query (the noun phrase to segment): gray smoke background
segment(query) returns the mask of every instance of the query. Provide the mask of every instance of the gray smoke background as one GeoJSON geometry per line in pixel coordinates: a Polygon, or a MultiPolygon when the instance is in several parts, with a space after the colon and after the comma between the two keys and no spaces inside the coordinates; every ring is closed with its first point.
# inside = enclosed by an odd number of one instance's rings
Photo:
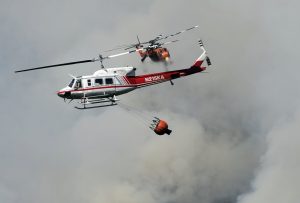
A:
{"type": "MultiPolygon", "coordinates": [[[[264,1],[252,0],[239,1],[229,0],[211,1],[189,0],[142,1],[138,0],[124,1],[90,0],[86,1],[0,0],[0,88],[1,92],[0,121],[1,125],[0,144],[0,203],[51,203],[55,202],[78,203],[118,203],[153,202],[170,203],[184,202],[189,203],[266,203],[299,202],[300,174],[300,142],[299,133],[300,129],[299,40],[300,35],[298,1],[268,0],[264,1]],[[65,86],[71,79],[68,74],[87,75],[100,68],[98,63],[19,74],[12,73],[18,69],[92,58],[102,51],[118,45],[135,42],[137,33],[143,41],[161,34],[169,34],[199,24],[200,28],[177,37],[180,41],[169,46],[173,62],[169,70],[189,67],[200,54],[197,39],[202,38],[213,64],[206,74],[198,74],[174,81],[175,87],[168,83],[141,89],[120,97],[121,101],[143,110],[143,114],[157,116],[168,121],[173,132],[171,136],[157,136],[135,116],[118,106],[84,111],[76,111],[72,104],[68,105],[56,96],[56,91],[65,86]]],[[[136,55],[131,55],[104,62],[107,67],[131,65],[139,68],[139,73],[163,71],[165,67],[148,62],[143,66],[136,55]]]]}

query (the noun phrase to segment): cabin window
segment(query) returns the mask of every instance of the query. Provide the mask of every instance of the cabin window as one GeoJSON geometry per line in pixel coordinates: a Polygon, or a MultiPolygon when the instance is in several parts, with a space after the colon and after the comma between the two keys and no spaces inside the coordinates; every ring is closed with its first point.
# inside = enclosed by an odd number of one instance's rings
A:
{"type": "Polygon", "coordinates": [[[99,79],[95,79],[95,85],[98,86],[103,85],[103,79],[101,78],[97,78],[99,79]]]}
{"type": "Polygon", "coordinates": [[[106,85],[110,85],[113,84],[113,78],[107,78],[105,79],[106,85]]]}
{"type": "Polygon", "coordinates": [[[91,80],[89,78],[87,81],[87,85],[90,86],[91,86],[91,80]]]}

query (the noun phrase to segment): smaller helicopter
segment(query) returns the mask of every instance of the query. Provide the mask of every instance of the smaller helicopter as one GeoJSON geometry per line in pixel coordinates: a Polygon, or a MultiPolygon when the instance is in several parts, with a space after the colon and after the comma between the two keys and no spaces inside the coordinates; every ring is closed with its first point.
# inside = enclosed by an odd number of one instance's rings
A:
{"type": "Polygon", "coordinates": [[[173,80],[182,77],[201,72],[206,70],[206,66],[202,66],[203,62],[206,61],[208,66],[211,65],[210,60],[206,54],[206,51],[201,40],[199,40],[199,45],[203,52],[193,65],[189,68],[177,70],[136,76],[135,74],[136,68],[132,67],[126,67],[104,68],[103,64],[103,60],[138,51],[139,50],[134,50],[122,53],[104,57],[100,54],[98,59],[84,60],[52,65],[15,71],[15,73],[23,72],[42,69],[60,66],[72,65],[82,63],[100,61],[102,68],[91,75],[81,76],[75,77],[71,75],[72,79],[69,85],[58,91],[57,95],[65,100],[69,99],[71,101],[75,99],[80,100],[79,103],[83,106],[74,108],[80,109],[95,108],[116,105],[119,100],[116,96],[128,93],[136,89],[169,81],[170,81],[173,86],[173,80]]]}
{"type": "Polygon", "coordinates": [[[107,50],[108,51],[112,51],[117,49],[121,49],[128,50],[134,48],[135,48],[141,57],[141,60],[143,63],[148,56],[153,62],[163,62],[168,63],[170,60],[170,53],[168,49],[162,46],[172,43],[176,42],[179,40],[174,40],[166,42],[160,42],[160,41],[183,33],[199,27],[198,25],[197,25],[190,28],[180,31],[176,33],[164,36],[163,35],[159,35],[153,39],[149,40],[150,41],[140,42],[138,35],[137,38],[138,43],[129,45],[121,46],[115,49],[107,50]]]}

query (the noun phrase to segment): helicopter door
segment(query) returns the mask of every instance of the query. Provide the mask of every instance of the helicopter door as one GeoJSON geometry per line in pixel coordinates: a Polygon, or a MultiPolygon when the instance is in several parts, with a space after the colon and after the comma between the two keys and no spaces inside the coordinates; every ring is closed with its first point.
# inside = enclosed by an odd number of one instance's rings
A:
{"type": "Polygon", "coordinates": [[[114,81],[114,78],[112,77],[109,77],[105,78],[105,85],[108,87],[105,92],[105,95],[115,95],[116,89],[116,85],[114,81]]]}
{"type": "Polygon", "coordinates": [[[92,87],[92,79],[90,78],[86,78],[88,79],[83,79],[82,82],[82,84],[85,89],[85,96],[88,97],[93,96],[94,92],[93,94],[93,90],[89,89],[92,87]]]}
{"type": "Polygon", "coordinates": [[[83,96],[83,92],[81,91],[83,86],[82,83],[81,79],[76,79],[75,85],[74,86],[74,90],[78,90],[76,91],[75,91],[71,94],[75,97],[73,98],[81,98],[83,96]]]}

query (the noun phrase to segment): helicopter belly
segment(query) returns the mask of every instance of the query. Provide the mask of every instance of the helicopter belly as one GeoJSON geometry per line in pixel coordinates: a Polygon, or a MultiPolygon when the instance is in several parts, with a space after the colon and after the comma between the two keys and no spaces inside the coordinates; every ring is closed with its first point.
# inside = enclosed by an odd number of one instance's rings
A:
{"type": "Polygon", "coordinates": [[[105,90],[103,89],[93,89],[91,90],[86,90],[85,92],[85,96],[88,97],[101,97],[105,96],[105,90]]]}
{"type": "Polygon", "coordinates": [[[131,86],[133,87],[117,87],[116,90],[115,95],[121,95],[129,92],[134,90],[135,89],[137,88],[135,87],[131,86]]]}
{"type": "Polygon", "coordinates": [[[74,99],[81,99],[84,95],[83,91],[73,91],[71,94],[71,98],[74,99]]]}

